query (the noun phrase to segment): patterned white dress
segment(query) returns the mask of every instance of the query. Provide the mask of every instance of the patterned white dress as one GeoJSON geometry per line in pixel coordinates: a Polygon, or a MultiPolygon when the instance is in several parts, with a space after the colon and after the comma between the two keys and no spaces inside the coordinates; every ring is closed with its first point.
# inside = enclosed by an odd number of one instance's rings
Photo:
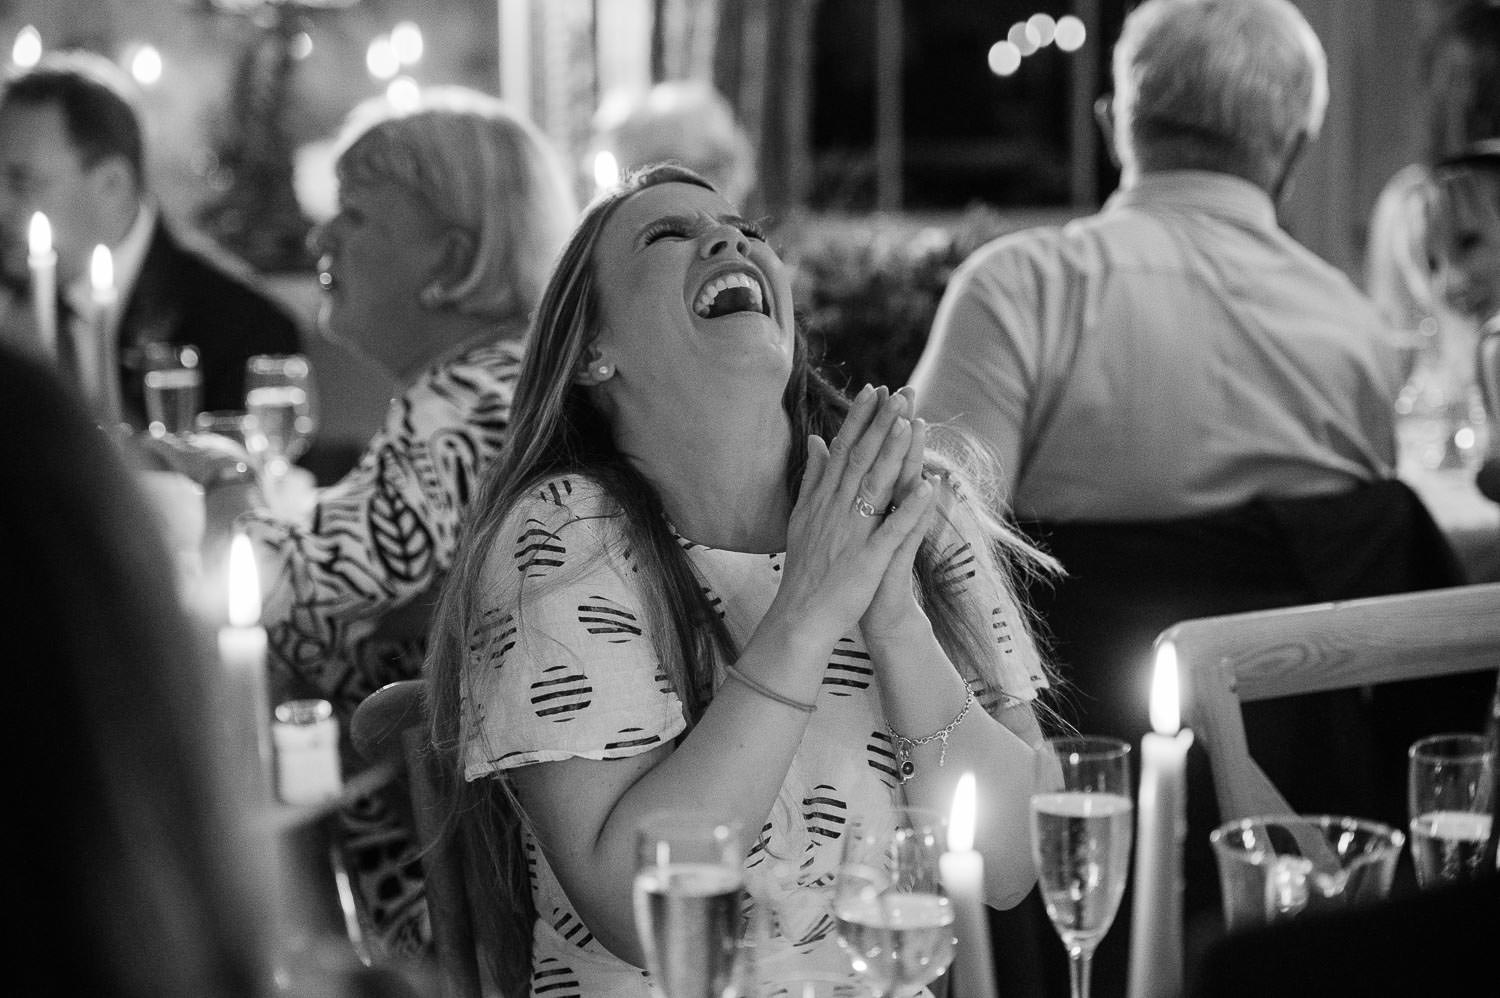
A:
{"type": "MultiPolygon", "coordinates": [[[[464,709],[465,777],[477,780],[514,767],[575,757],[600,760],[633,756],[680,736],[686,727],[681,704],[667,682],[644,620],[635,566],[623,536],[618,508],[594,481],[564,476],[546,483],[511,513],[489,557],[479,619],[471,633],[464,709]]],[[[849,977],[852,972],[833,935],[831,887],[847,823],[886,814],[899,797],[895,761],[869,656],[857,631],[840,638],[831,656],[812,718],[773,809],[745,858],[749,913],[757,908],[770,939],[757,948],[757,973],[762,979],[813,974],[849,977]]],[[[532,892],[538,914],[533,936],[532,994],[549,998],[661,995],[644,972],[612,956],[589,932],[534,840],[527,840],[532,892]]],[[[944,568],[992,624],[994,663],[1002,688],[975,691],[989,710],[1005,697],[1029,701],[1046,682],[1038,654],[1007,591],[973,547],[955,534],[944,553],[944,568]]],[[[737,643],[746,643],[779,588],[784,555],[715,550],[679,537],[711,601],[737,643]]]]}
{"type": "MultiPolygon", "coordinates": [[[[451,567],[461,517],[471,502],[483,473],[504,446],[524,344],[510,338],[516,330],[497,329],[497,339],[427,371],[389,407],[382,428],[374,435],[354,469],[336,484],[319,491],[310,524],[301,526],[264,513],[247,513],[239,522],[258,547],[261,564],[275,567],[262,615],[269,632],[271,682],[278,696],[319,696],[332,701],[346,732],[352,711],[364,697],[386,683],[419,676],[427,644],[419,636],[385,637],[376,633],[383,616],[430,590],[451,567]]],[[[398,819],[393,797],[375,793],[340,812],[342,844],[375,948],[398,956],[420,953],[431,945],[414,832],[398,819]]],[[[362,762],[345,746],[346,775],[362,762]]]]}

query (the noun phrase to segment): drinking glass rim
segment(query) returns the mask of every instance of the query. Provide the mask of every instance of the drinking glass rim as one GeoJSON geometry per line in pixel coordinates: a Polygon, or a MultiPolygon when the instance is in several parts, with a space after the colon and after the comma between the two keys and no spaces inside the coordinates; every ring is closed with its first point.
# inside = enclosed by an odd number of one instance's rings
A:
{"type": "Polygon", "coordinates": [[[1209,839],[1211,844],[1216,845],[1234,832],[1242,830],[1251,825],[1297,825],[1322,829],[1334,827],[1349,831],[1358,831],[1390,839],[1398,848],[1405,845],[1405,833],[1400,829],[1386,822],[1354,816],[1328,813],[1306,814],[1279,813],[1275,814],[1253,815],[1224,822],[1210,832],[1209,839]]]}
{"type": "Polygon", "coordinates": [[[1486,735],[1472,732],[1445,732],[1425,736],[1414,741],[1408,748],[1408,758],[1413,761],[1424,760],[1456,762],[1465,761],[1480,761],[1495,754],[1495,749],[1486,735]],[[1439,753],[1430,749],[1442,743],[1470,746],[1467,750],[1453,753],[1439,753]]]}
{"type": "Polygon", "coordinates": [[[1066,757],[1073,759],[1103,759],[1115,757],[1128,757],[1132,747],[1128,741],[1110,736],[1087,735],[1055,736],[1044,741],[1059,758],[1066,757]]]}

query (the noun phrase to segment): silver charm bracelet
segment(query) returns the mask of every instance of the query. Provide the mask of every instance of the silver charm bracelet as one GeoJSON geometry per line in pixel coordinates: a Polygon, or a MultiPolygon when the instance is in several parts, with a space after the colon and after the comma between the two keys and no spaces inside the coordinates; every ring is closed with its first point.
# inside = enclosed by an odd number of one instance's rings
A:
{"type": "Polygon", "coordinates": [[[911,760],[914,748],[936,741],[941,743],[938,764],[939,768],[944,767],[949,737],[966,716],[975,700],[973,689],[965,679],[965,700],[957,715],[944,727],[930,734],[916,738],[909,738],[896,732],[887,719],[886,726],[897,756],[898,766],[898,779],[901,784],[908,782],[915,774],[917,765],[911,760]]]}

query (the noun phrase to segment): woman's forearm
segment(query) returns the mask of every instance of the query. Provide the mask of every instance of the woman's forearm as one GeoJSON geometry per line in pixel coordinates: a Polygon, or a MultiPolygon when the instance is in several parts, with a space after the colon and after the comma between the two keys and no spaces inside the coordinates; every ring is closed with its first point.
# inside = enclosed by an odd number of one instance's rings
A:
{"type": "MultiPolygon", "coordinates": [[[[632,898],[637,828],[646,817],[661,810],[710,815],[738,822],[749,844],[765,825],[812,714],[767,696],[732,678],[723,684],[693,730],[673,750],[659,757],[611,762],[577,760],[527,767],[512,776],[555,873],[595,936],[614,954],[639,967],[643,958],[634,932],[632,898]]],[[[769,614],[734,665],[738,672],[788,699],[812,704],[832,645],[796,629],[778,627],[769,614]]]]}
{"type": "MultiPolygon", "coordinates": [[[[1010,707],[997,720],[971,702],[962,720],[953,726],[944,746],[941,737],[909,749],[913,772],[903,787],[909,803],[950,815],[955,784],[963,771],[974,771],[977,786],[975,848],[985,855],[986,898],[993,907],[1006,908],[1018,903],[1036,882],[1030,847],[1029,803],[1032,790],[1035,748],[1042,738],[1034,713],[1025,705],[1010,707]]],[[[967,694],[966,685],[924,621],[923,626],[908,628],[900,637],[873,642],[869,649],[876,666],[887,723],[896,735],[915,740],[946,729],[964,708],[967,694]]]]}

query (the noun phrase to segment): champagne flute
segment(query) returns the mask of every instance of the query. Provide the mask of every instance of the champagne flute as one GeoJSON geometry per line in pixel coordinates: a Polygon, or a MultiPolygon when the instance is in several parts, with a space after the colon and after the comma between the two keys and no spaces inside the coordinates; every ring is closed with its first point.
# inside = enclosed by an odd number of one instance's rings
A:
{"type": "Polygon", "coordinates": [[[246,417],[244,423],[245,445],[268,478],[283,478],[295,460],[303,454],[310,444],[316,425],[311,365],[306,356],[301,354],[272,355],[263,354],[250,357],[246,365],[246,417]]]}
{"type": "Polygon", "coordinates": [[[649,973],[668,998],[723,998],[740,993],[745,968],[742,964],[741,911],[744,892],[743,865],[746,851],[738,824],[685,813],[665,813],[646,820],[637,832],[637,864],[633,892],[635,923],[649,973]]]}
{"type": "Polygon", "coordinates": [[[1046,910],[1068,953],[1072,998],[1089,998],[1092,954],[1114,921],[1126,884],[1133,832],[1133,807],[1128,760],[1129,743],[1113,738],[1083,736],[1050,739],[1037,757],[1036,787],[1031,800],[1032,848],[1046,910]]]}
{"type": "Polygon", "coordinates": [[[857,823],[847,832],[836,882],[834,908],[837,936],[855,971],[870,986],[876,998],[909,993],[927,985],[948,970],[955,953],[954,909],[940,881],[940,857],[944,849],[943,819],[935,812],[915,807],[900,807],[857,823]]]}
{"type": "Polygon", "coordinates": [[[1493,808],[1492,793],[1495,753],[1485,736],[1475,733],[1446,733],[1420,738],[1408,749],[1408,802],[1412,853],[1418,885],[1424,888],[1479,877],[1483,872],[1482,854],[1491,830],[1493,808]]]}

